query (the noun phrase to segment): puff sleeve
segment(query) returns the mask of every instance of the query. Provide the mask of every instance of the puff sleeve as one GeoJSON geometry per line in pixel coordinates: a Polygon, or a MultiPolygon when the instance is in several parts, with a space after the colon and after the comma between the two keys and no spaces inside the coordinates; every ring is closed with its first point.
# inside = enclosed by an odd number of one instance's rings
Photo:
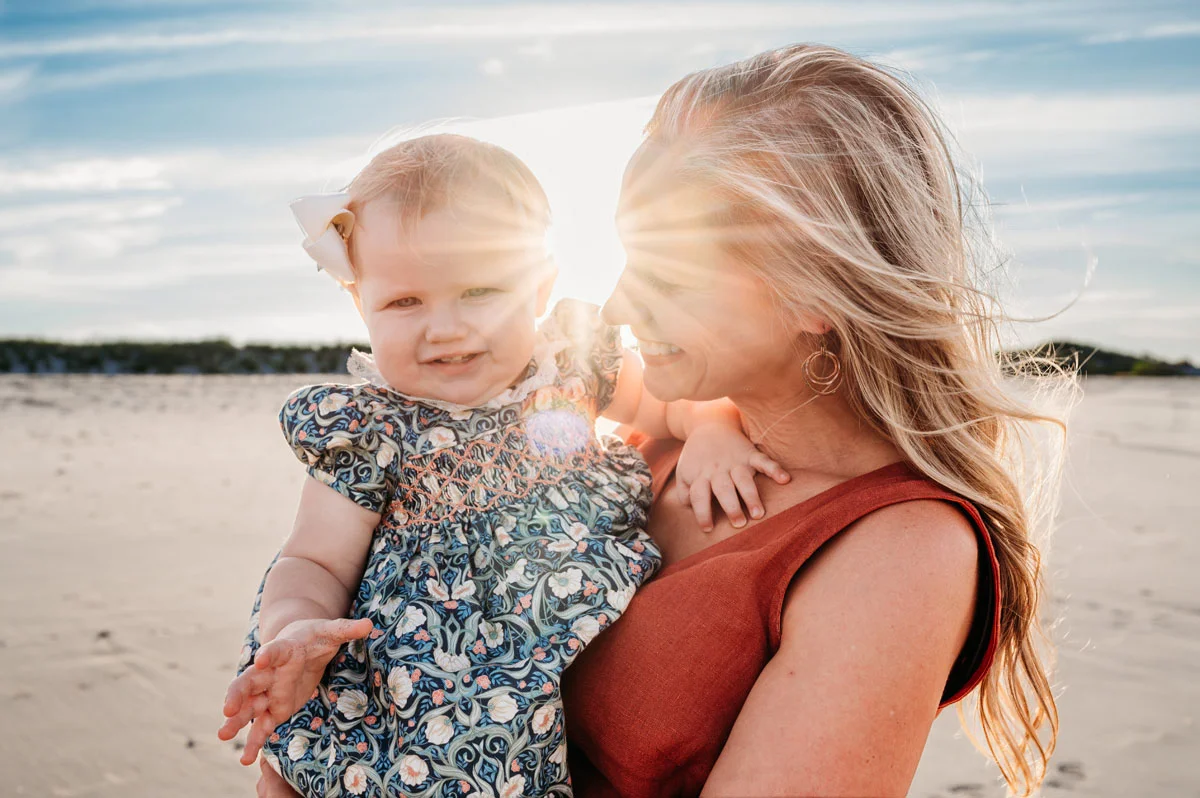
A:
{"type": "Polygon", "coordinates": [[[598,416],[610,405],[614,394],[623,358],[624,347],[621,341],[620,328],[606,324],[601,320],[599,306],[577,300],[565,299],[556,305],[542,328],[543,334],[549,340],[566,344],[557,356],[559,371],[563,378],[579,377],[589,395],[595,399],[595,411],[598,416]]]}
{"type": "Polygon", "coordinates": [[[306,466],[310,475],[370,511],[382,512],[387,505],[393,479],[390,467],[398,458],[398,446],[360,387],[340,385],[314,385],[297,390],[286,400],[279,417],[282,432],[297,458],[306,466]]]}

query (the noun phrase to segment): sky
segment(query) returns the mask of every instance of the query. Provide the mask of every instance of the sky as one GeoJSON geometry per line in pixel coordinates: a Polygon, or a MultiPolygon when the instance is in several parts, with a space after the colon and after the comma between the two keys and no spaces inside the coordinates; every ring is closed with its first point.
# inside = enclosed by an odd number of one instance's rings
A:
{"type": "Polygon", "coordinates": [[[994,2],[458,2],[101,0],[0,0],[0,336],[76,340],[229,338],[237,342],[363,341],[366,335],[348,297],[306,258],[287,203],[300,194],[339,189],[385,140],[433,125],[497,141],[527,160],[546,185],[555,209],[560,294],[602,302],[622,266],[612,218],[620,173],[660,92],[689,72],[801,40],[831,44],[905,71],[939,110],[990,199],[998,241],[1007,255],[1009,309],[1023,319],[1009,334],[1026,344],[1065,337],[1122,351],[1200,360],[1200,5],[1187,0],[994,2]]]}

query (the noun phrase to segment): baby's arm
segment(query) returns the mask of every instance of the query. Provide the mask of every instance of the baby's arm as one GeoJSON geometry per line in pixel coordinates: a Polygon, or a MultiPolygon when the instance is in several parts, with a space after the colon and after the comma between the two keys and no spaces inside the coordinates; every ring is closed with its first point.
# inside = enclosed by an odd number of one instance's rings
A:
{"type": "Polygon", "coordinates": [[[765,514],[754,480],[756,472],[766,474],[781,485],[791,478],[780,465],[757,449],[742,430],[740,415],[730,400],[725,398],[702,402],[687,401],[663,402],[644,389],[642,360],[626,349],[611,401],[603,413],[605,417],[628,425],[651,437],[671,437],[687,441],[676,472],[677,485],[683,501],[691,504],[701,526],[706,532],[712,528],[712,499],[714,495],[735,528],[747,523],[742,508],[743,501],[752,518],[760,518],[765,514]]]}
{"type": "Polygon", "coordinates": [[[322,678],[327,665],[344,643],[368,636],[374,628],[368,619],[351,620],[346,618],[363,573],[372,537],[381,517],[311,477],[305,481],[294,526],[265,582],[259,616],[259,637],[264,642],[251,665],[231,683],[223,711],[228,719],[217,734],[222,739],[230,739],[247,723],[254,720],[241,763],[252,764],[267,736],[309,699],[322,678]]]}
{"type": "Polygon", "coordinates": [[[697,427],[705,423],[716,423],[740,430],[740,414],[728,399],[700,402],[681,400],[669,403],[658,399],[645,390],[643,378],[644,367],[639,356],[630,350],[625,350],[610,403],[602,412],[603,417],[627,425],[652,438],[674,438],[685,441],[697,427]]]}

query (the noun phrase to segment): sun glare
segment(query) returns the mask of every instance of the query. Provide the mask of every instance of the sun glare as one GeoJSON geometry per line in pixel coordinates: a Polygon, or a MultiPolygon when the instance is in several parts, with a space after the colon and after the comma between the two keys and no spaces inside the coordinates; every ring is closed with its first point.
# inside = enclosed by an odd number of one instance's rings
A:
{"type": "Polygon", "coordinates": [[[573,297],[601,305],[609,295],[623,267],[625,255],[616,231],[615,214],[625,165],[643,139],[643,130],[659,98],[652,96],[479,120],[456,120],[393,130],[375,142],[367,153],[331,165],[327,191],[343,185],[377,153],[407,138],[438,133],[459,133],[497,144],[513,152],[529,166],[545,189],[554,218],[547,243],[559,270],[553,299],[573,297]]]}
{"type": "Polygon", "coordinates": [[[548,194],[554,219],[549,243],[560,272],[554,294],[559,297],[573,297],[600,304],[608,296],[622,268],[624,255],[616,230],[614,218],[623,170],[642,138],[642,129],[650,116],[657,98],[652,97],[580,106],[457,124],[452,129],[508,148],[531,167],[548,194]]]}

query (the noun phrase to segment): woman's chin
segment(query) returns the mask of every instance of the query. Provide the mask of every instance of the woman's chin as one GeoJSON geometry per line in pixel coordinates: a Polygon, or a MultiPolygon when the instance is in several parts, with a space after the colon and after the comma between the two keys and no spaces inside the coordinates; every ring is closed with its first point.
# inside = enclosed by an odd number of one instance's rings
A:
{"type": "Polygon", "coordinates": [[[691,398],[686,381],[678,378],[682,375],[673,374],[670,366],[653,366],[647,365],[644,370],[643,379],[645,389],[658,400],[665,402],[670,402],[691,398]]]}

